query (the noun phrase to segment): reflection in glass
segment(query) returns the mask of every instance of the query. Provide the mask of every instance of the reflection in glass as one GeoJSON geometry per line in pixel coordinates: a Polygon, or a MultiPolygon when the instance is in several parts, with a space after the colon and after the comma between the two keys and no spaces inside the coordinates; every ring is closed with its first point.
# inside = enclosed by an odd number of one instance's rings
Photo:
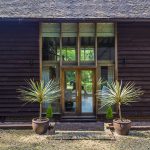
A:
{"type": "Polygon", "coordinates": [[[113,37],[98,37],[97,42],[97,59],[100,60],[114,60],[114,56],[115,42],[115,38],[113,37]]]}
{"type": "Polygon", "coordinates": [[[92,80],[93,72],[89,70],[83,70],[85,71],[81,71],[81,100],[82,104],[81,102],[82,105],[81,110],[82,108],[82,113],[92,113],[93,111],[93,82],[92,80]]]}
{"type": "Polygon", "coordinates": [[[65,91],[64,95],[65,93],[65,111],[68,112],[75,112],[76,110],[76,92],[77,94],[76,89],[76,82],[75,84],[76,78],[76,72],[74,71],[65,71],[65,88],[64,93],[65,91]]]}
{"type": "Polygon", "coordinates": [[[60,53],[59,38],[55,37],[44,37],[43,40],[43,44],[42,48],[43,54],[42,53],[43,57],[43,60],[59,60],[60,53]]]}
{"type": "Polygon", "coordinates": [[[63,37],[62,40],[62,57],[63,61],[76,61],[76,38],[74,37],[63,37]]]}
{"type": "Polygon", "coordinates": [[[80,54],[80,61],[94,61],[94,48],[95,38],[91,37],[81,37],[81,41],[80,54]]]}
{"type": "MultiPolygon", "coordinates": [[[[42,78],[45,84],[50,80],[53,79],[51,80],[56,80],[54,79],[58,80],[59,76],[59,72],[57,67],[55,66],[51,66],[49,67],[43,67],[42,72],[42,78]]],[[[59,99],[57,100],[53,102],[52,102],[51,106],[52,104],[53,113],[57,113],[60,112],[60,107],[59,106],[60,100],[59,99]]],[[[49,103],[45,102],[43,105],[43,111],[46,112],[46,110],[48,107],[49,103]]]]}
{"type": "MultiPolygon", "coordinates": [[[[112,82],[114,79],[114,70],[112,66],[102,66],[100,67],[101,73],[101,78],[105,81],[112,82]]],[[[106,88],[107,84],[105,83],[103,84],[102,84],[100,88],[101,88],[102,92],[102,96],[104,92],[105,94],[107,91],[107,86],[106,88]]],[[[99,110],[102,112],[106,112],[108,108],[108,106],[106,106],[101,109],[99,110]]],[[[112,107],[113,109],[114,111],[114,106],[112,107]]]]}

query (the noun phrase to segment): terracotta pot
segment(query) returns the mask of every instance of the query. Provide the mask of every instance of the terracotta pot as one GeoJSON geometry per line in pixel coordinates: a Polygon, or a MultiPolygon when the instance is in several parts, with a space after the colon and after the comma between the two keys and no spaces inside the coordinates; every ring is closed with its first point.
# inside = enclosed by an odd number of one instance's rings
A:
{"type": "Polygon", "coordinates": [[[125,119],[122,121],[118,119],[114,119],[113,121],[113,125],[116,133],[120,135],[128,135],[131,127],[131,120],[125,119]]]}
{"type": "Polygon", "coordinates": [[[49,119],[47,118],[42,118],[42,120],[39,120],[39,118],[33,118],[32,121],[32,127],[33,129],[36,133],[42,135],[40,134],[45,134],[47,132],[49,125],[49,119]]]}

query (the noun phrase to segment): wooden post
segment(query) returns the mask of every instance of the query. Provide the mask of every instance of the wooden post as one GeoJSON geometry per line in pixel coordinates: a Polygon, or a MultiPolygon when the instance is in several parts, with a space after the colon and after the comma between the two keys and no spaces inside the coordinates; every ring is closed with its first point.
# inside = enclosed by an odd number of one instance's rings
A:
{"type": "Polygon", "coordinates": [[[79,34],[80,30],[80,24],[78,22],[77,27],[78,27],[77,34],[77,58],[78,66],[80,66],[80,32],[79,34]]]}

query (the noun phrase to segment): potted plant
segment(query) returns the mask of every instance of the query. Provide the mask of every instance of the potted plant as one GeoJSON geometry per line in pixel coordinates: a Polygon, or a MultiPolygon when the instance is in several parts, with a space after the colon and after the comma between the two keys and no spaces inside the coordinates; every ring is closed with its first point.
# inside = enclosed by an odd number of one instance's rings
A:
{"type": "Polygon", "coordinates": [[[44,102],[48,102],[50,103],[60,97],[60,93],[59,82],[55,81],[56,80],[51,80],[45,84],[44,85],[44,81],[35,82],[34,80],[29,80],[31,81],[27,81],[28,86],[27,87],[23,87],[17,91],[21,94],[20,95],[19,98],[24,101],[34,103],[34,102],[38,102],[40,107],[39,108],[39,117],[37,118],[33,118],[32,121],[32,127],[34,131],[38,134],[42,134],[46,133],[49,126],[49,118],[45,117],[46,118],[42,117],[42,106],[44,102]]]}
{"type": "Polygon", "coordinates": [[[106,118],[108,122],[111,122],[113,118],[113,111],[111,106],[109,106],[106,111],[106,118]]]}
{"type": "MultiPolygon", "coordinates": [[[[143,93],[143,92],[140,88],[136,87],[134,82],[128,82],[124,84],[122,84],[122,82],[117,81],[115,82],[110,82],[112,83],[107,82],[107,84],[105,92],[100,90],[97,91],[97,98],[101,101],[101,105],[100,109],[106,106],[111,106],[116,105],[118,109],[119,117],[118,119],[114,119],[113,121],[113,125],[116,133],[122,135],[126,135],[128,134],[131,127],[131,120],[123,118],[122,116],[121,107],[123,105],[128,105],[132,102],[136,102],[138,99],[143,93]]],[[[100,84],[102,83],[100,79],[99,85],[100,84]]]]}

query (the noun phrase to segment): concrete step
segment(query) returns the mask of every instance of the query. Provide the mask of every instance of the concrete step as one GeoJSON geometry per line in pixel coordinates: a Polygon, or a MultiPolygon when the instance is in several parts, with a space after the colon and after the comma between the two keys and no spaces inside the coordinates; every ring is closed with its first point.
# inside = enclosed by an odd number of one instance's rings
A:
{"type": "Polygon", "coordinates": [[[61,118],[61,122],[96,122],[96,116],[62,116],[61,118]]]}
{"type": "Polygon", "coordinates": [[[32,125],[31,122],[7,122],[3,123],[0,123],[0,129],[32,129],[32,125]]]}

